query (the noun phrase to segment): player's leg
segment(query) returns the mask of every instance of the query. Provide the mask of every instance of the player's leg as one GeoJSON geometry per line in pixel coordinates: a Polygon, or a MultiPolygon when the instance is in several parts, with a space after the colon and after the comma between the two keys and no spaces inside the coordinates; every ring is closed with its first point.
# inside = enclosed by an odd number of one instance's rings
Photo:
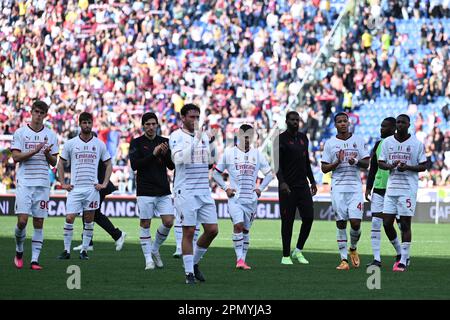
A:
{"type": "Polygon", "coordinates": [[[44,217],[33,216],[33,224],[34,230],[32,238],[32,248],[31,269],[34,270],[41,270],[42,268],[39,264],[39,258],[41,250],[42,250],[43,242],[44,237],[43,232],[44,217]]]}
{"type": "Polygon", "coordinates": [[[22,213],[16,213],[17,217],[17,223],[15,227],[15,235],[16,249],[16,253],[13,260],[16,267],[16,268],[21,269],[23,266],[23,258],[24,244],[26,237],[26,229],[28,218],[28,214],[22,213]]]}
{"type": "Polygon", "coordinates": [[[194,267],[194,274],[196,279],[203,282],[205,279],[203,275],[200,271],[198,265],[200,261],[206,253],[210,245],[217,235],[218,234],[217,213],[216,207],[214,201],[210,195],[206,196],[202,196],[196,197],[198,201],[198,212],[197,214],[198,220],[203,226],[204,233],[198,238],[197,242],[194,248],[194,255],[193,259],[194,267]]]}
{"type": "Polygon", "coordinates": [[[236,199],[230,198],[228,201],[228,212],[230,216],[233,226],[232,241],[236,256],[236,268],[242,268],[243,264],[244,264],[244,260],[242,260],[243,252],[244,234],[243,236],[244,222],[244,212],[242,207],[237,203],[236,199]]]}
{"type": "Polygon", "coordinates": [[[244,221],[242,233],[243,233],[242,261],[243,261],[242,269],[246,270],[250,270],[252,268],[246,263],[247,255],[250,245],[250,229],[254,220],[256,216],[257,205],[257,201],[256,203],[243,205],[244,211],[244,221]]]}
{"type": "MultiPolygon", "coordinates": [[[[95,210],[88,210],[84,209],[83,213],[84,221],[82,248],[80,252],[80,259],[87,260],[89,259],[87,253],[88,248],[93,236],[94,230],[94,222],[95,210]]],[[[90,202],[92,203],[88,205],[90,206],[95,206],[95,203],[90,202]]]]}
{"type": "Polygon", "coordinates": [[[172,200],[170,196],[166,196],[162,197],[157,197],[155,206],[157,213],[160,215],[162,223],[158,228],[155,235],[155,240],[152,247],[152,256],[155,263],[157,267],[161,268],[163,267],[163,263],[159,253],[159,248],[167,238],[169,234],[174,222],[174,218],[172,200]]]}
{"type": "Polygon", "coordinates": [[[407,260],[409,259],[410,253],[410,249],[412,237],[411,224],[412,217],[410,216],[400,216],[400,220],[402,231],[401,257],[400,264],[406,266],[407,266],[407,260]]]}
{"type": "Polygon", "coordinates": [[[34,230],[32,238],[32,247],[31,270],[41,270],[42,268],[39,264],[39,257],[43,244],[43,229],[44,219],[48,217],[48,204],[50,192],[50,188],[42,187],[34,187],[33,194],[32,193],[33,201],[32,210],[33,218],[33,222],[34,230]]]}
{"type": "Polygon", "coordinates": [[[291,265],[293,264],[290,256],[291,254],[290,250],[291,246],[291,242],[296,210],[296,204],[292,192],[288,195],[283,193],[279,193],[280,212],[281,220],[281,231],[283,252],[283,256],[280,264],[291,265]]]}
{"type": "Polygon", "coordinates": [[[182,234],[182,243],[181,245],[182,249],[183,263],[185,272],[186,280],[186,284],[195,284],[194,271],[194,257],[193,240],[195,229],[195,225],[184,225],[184,223],[191,224],[188,222],[184,222],[183,218],[182,234]]]}
{"type": "Polygon", "coordinates": [[[410,254],[410,249],[412,236],[411,225],[411,220],[415,213],[416,201],[416,194],[412,194],[411,196],[403,196],[399,197],[397,205],[398,211],[400,218],[402,236],[401,253],[401,257],[400,262],[397,266],[396,271],[405,271],[407,266],[410,254]]]}
{"type": "Polygon", "coordinates": [[[83,211],[83,196],[84,198],[83,192],[78,189],[74,189],[67,193],[66,212],[66,217],[64,225],[64,231],[63,235],[64,239],[64,250],[58,258],[61,259],[70,259],[70,254],[71,246],[73,235],[73,225],[77,214],[82,213],[83,211]]]}
{"type": "Polygon", "coordinates": [[[140,242],[142,250],[145,260],[145,270],[150,270],[155,268],[155,265],[153,260],[151,256],[151,252],[152,242],[150,228],[151,223],[151,219],[143,219],[144,215],[142,215],[140,210],[140,242]]]}
{"type": "Polygon", "coordinates": [[[150,270],[155,268],[155,265],[151,255],[152,242],[150,228],[151,224],[151,220],[154,215],[154,203],[155,197],[137,196],[137,204],[139,213],[140,221],[140,242],[142,250],[145,260],[145,270],[150,270]]]}
{"type": "Polygon", "coordinates": [[[371,244],[374,258],[375,259],[366,266],[374,265],[380,267],[381,267],[381,257],[380,253],[381,239],[381,230],[383,223],[382,213],[383,209],[384,198],[381,194],[373,193],[371,200],[371,210],[372,214],[371,227],[371,244]]]}
{"type": "Polygon", "coordinates": [[[357,245],[361,235],[361,222],[363,214],[364,204],[364,200],[363,195],[360,191],[356,193],[348,193],[348,209],[350,225],[350,244],[351,242],[349,253],[352,264],[357,269],[360,265],[360,259],[357,250],[357,245]]]}
{"type": "Polygon", "coordinates": [[[335,216],[337,230],[336,235],[338,247],[339,252],[341,261],[339,265],[336,269],[341,270],[349,270],[348,257],[347,238],[347,234],[346,230],[348,217],[348,209],[345,200],[345,193],[332,193],[332,205],[335,216]]]}
{"type": "Polygon", "coordinates": [[[23,258],[24,244],[26,237],[26,228],[29,216],[32,212],[32,193],[30,187],[23,187],[18,185],[16,190],[15,213],[17,216],[17,223],[14,230],[16,246],[16,253],[13,260],[16,268],[21,269],[23,266],[23,258]]]}
{"type": "Polygon", "coordinates": [[[87,250],[92,239],[94,232],[94,223],[95,211],[100,208],[100,193],[94,188],[91,188],[80,191],[83,198],[82,203],[83,207],[84,225],[82,246],[82,250],[80,252],[80,259],[88,260],[87,250]]]}
{"type": "Polygon", "coordinates": [[[306,242],[309,236],[312,226],[314,218],[314,213],[312,197],[310,190],[308,186],[300,190],[302,191],[297,195],[298,200],[297,205],[302,221],[300,231],[297,242],[296,247],[292,253],[292,257],[296,259],[299,263],[304,264],[309,264],[309,262],[303,255],[303,249],[306,242]]]}
{"type": "Polygon", "coordinates": [[[396,260],[394,266],[395,267],[400,260],[401,254],[401,246],[394,225],[395,218],[398,210],[397,207],[397,198],[399,197],[394,196],[390,196],[386,194],[384,198],[383,211],[382,217],[383,219],[383,226],[386,234],[389,240],[393,246],[396,252],[396,260]]]}
{"type": "Polygon", "coordinates": [[[180,223],[180,219],[177,217],[175,218],[174,231],[176,245],[176,249],[172,256],[175,258],[180,258],[182,255],[182,250],[181,246],[183,233],[182,232],[182,224],[180,223]]]}

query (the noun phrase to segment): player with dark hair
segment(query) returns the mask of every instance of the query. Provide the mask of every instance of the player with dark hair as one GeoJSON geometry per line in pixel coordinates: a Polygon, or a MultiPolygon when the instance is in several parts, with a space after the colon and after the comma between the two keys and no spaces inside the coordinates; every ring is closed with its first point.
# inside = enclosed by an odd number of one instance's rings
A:
{"type": "Polygon", "coordinates": [[[131,141],[129,153],[131,168],[137,172],[136,185],[137,204],[140,218],[140,240],[142,249],[145,259],[145,270],[163,267],[163,263],[159,251],[160,247],[166,239],[173,225],[174,217],[174,210],[171,195],[169,181],[167,174],[167,169],[174,170],[174,165],[172,161],[167,138],[157,135],[158,124],[159,125],[157,116],[152,112],[147,112],[142,117],[141,123],[145,134],[131,141]],[[162,223],[156,231],[155,240],[152,245],[150,230],[151,220],[154,217],[161,217],[162,223]]]}
{"type": "Polygon", "coordinates": [[[95,136],[92,131],[93,121],[93,117],[91,113],[84,112],[79,115],[79,123],[81,130],[80,134],[76,137],[69,140],[64,145],[57,168],[58,170],[58,179],[61,184],[61,188],[68,191],[66,207],[66,220],[64,226],[64,250],[58,259],[70,259],[70,252],[73,233],[73,224],[77,214],[82,213],[84,217],[84,224],[82,246],[80,253],[80,259],[86,260],[89,259],[87,252],[88,247],[93,235],[94,229],[94,220],[95,212],[100,206],[100,191],[107,187],[112,171],[111,158],[104,143],[95,136]],[[98,173],[99,161],[104,161],[106,168],[105,176],[101,184],[97,179],[98,173]],[[71,168],[70,184],[66,184],[64,180],[64,166],[65,162],[69,164],[71,168]]]}
{"type": "MultiPolygon", "coordinates": [[[[382,216],[384,199],[388,179],[389,175],[389,171],[380,169],[378,166],[378,158],[381,152],[383,141],[394,134],[396,129],[396,119],[392,117],[388,117],[382,121],[380,131],[382,139],[376,142],[371,154],[370,168],[368,176],[365,194],[366,200],[371,202],[372,223],[371,232],[371,242],[374,258],[374,259],[368,266],[372,265],[381,267],[381,257],[380,253],[381,237],[381,229],[383,224],[383,220],[382,216]],[[371,195],[373,189],[373,194],[371,195]]],[[[394,239],[388,238],[391,242],[396,250],[398,256],[400,253],[400,243],[396,235],[394,239]]]]}
{"type": "Polygon", "coordinates": [[[312,171],[308,151],[309,145],[309,141],[307,137],[304,133],[299,132],[300,115],[295,111],[291,111],[286,114],[286,120],[287,130],[280,134],[276,139],[274,144],[273,153],[274,163],[276,168],[276,173],[279,183],[279,194],[281,221],[281,230],[283,250],[282,264],[289,265],[293,264],[291,257],[297,260],[302,264],[308,264],[309,262],[303,255],[302,251],[305,243],[308,237],[313,223],[314,213],[312,197],[317,193],[317,186],[312,171]],[[297,209],[298,209],[302,220],[301,227],[297,242],[296,247],[291,254],[290,249],[293,226],[297,209]]]}
{"type": "Polygon", "coordinates": [[[379,168],[390,171],[387,185],[383,208],[383,222],[385,231],[390,239],[396,238],[396,232],[394,227],[394,223],[396,215],[400,215],[401,230],[402,235],[401,254],[397,259],[393,267],[393,272],[404,272],[407,268],[407,262],[409,258],[412,235],[411,228],[411,220],[415,213],[418,185],[418,172],[426,171],[426,166],[427,160],[425,154],[425,147],[416,137],[408,132],[410,125],[410,119],[408,115],[402,114],[396,118],[396,133],[383,141],[381,153],[378,159],[379,168]]]}
{"type": "Polygon", "coordinates": [[[322,157],[322,173],[332,172],[332,186],[331,190],[332,202],[332,207],[335,214],[337,229],[337,241],[341,259],[341,262],[336,269],[341,270],[349,270],[347,243],[347,234],[346,229],[348,220],[351,226],[350,233],[351,244],[350,249],[350,256],[353,267],[358,268],[360,265],[360,260],[357,251],[357,244],[360,238],[361,231],[360,227],[363,213],[364,199],[362,191],[362,184],[360,176],[360,169],[368,169],[370,154],[366,151],[364,139],[349,132],[349,119],[347,113],[339,113],[334,116],[335,126],[337,130],[337,135],[326,141],[322,157]]]}
{"type": "Polygon", "coordinates": [[[57,162],[57,156],[59,151],[56,134],[48,128],[44,126],[43,122],[48,113],[48,105],[42,101],[37,101],[33,103],[31,110],[31,122],[25,126],[15,131],[13,136],[13,140],[11,146],[12,157],[15,163],[19,163],[16,183],[17,187],[16,192],[15,212],[18,219],[15,229],[16,249],[16,254],[14,258],[14,265],[20,270],[23,266],[23,249],[26,236],[26,228],[29,216],[33,216],[33,222],[34,232],[32,238],[32,246],[31,269],[36,270],[42,269],[38,261],[43,243],[43,226],[44,220],[48,215],[48,204],[50,192],[50,183],[48,171],[49,165],[55,166],[57,162]]]}
{"type": "Polygon", "coordinates": [[[204,282],[205,278],[199,268],[199,262],[218,233],[217,214],[215,203],[212,197],[209,182],[209,169],[214,160],[212,156],[214,147],[212,139],[199,127],[200,110],[195,104],[185,104],[180,111],[183,127],[173,132],[170,137],[169,141],[173,161],[175,165],[174,189],[175,203],[177,218],[181,223],[183,228],[182,243],[183,260],[187,284],[195,284],[195,279],[204,282]],[[198,239],[194,248],[193,244],[193,238],[196,226],[200,222],[203,226],[204,232],[198,239]]]}
{"type": "Polygon", "coordinates": [[[252,269],[246,262],[246,258],[250,241],[249,232],[256,213],[258,199],[261,195],[261,193],[268,185],[273,178],[270,166],[266,158],[258,149],[252,148],[252,142],[254,138],[254,130],[252,126],[248,124],[244,124],[240,126],[238,136],[238,144],[232,147],[226,148],[221,158],[215,167],[213,177],[220,187],[227,193],[228,199],[228,211],[231,217],[233,224],[233,233],[232,238],[236,256],[236,268],[246,270],[252,269]],[[259,187],[255,186],[259,170],[264,174],[264,178],[259,187]],[[222,176],[225,170],[229,173],[230,183],[228,186],[222,176]]]}

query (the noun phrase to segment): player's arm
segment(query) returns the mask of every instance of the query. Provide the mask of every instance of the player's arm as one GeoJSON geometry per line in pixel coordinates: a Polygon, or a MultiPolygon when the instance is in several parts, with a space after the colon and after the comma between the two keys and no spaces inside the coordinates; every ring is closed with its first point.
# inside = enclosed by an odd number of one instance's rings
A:
{"type": "Polygon", "coordinates": [[[167,142],[167,149],[164,155],[164,161],[166,166],[169,170],[173,170],[175,169],[175,165],[172,160],[171,153],[171,151],[167,142]]]}
{"type": "Polygon", "coordinates": [[[185,148],[182,138],[173,134],[169,138],[169,144],[171,151],[172,160],[175,165],[188,164],[192,162],[192,157],[191,157],[193,149],[200,143],[201,143],[201,139],[198,139],[196,135],[193,142],[189,147],[185,148]]]}
{"type": "Polygon", "coordinates": [[[377,148],[380,142],[379,140],[375,145],[372,151],[372,156],[370,162],[370,167],[367,180],[366,190],[367,190],[371,191],[373,187],[375,179],[376,174],[378,169],[378,165],[376,153],[377,148]]]}
{"type": "Polygon", "coordinates": [[[221,188],[226,192],[228,197],[230,198],[234,196],[236,192],[236,190],[229,187],[227,185],[222,175],[226,169],[227,168],[227,164],[225,163],[226,157],[226,150],[225,150],[217,164],[213,166],[213,178],[220,187],[221,188]]]}
{"type": "Polygon", "coordinates": [[[112,163],[111,159],[107,159],[109,160],[104,161],[104,164],[106,168],[105,171],[105,176],[103,181],[101,185],[101,189],[105,189],[108,185],[112,172],[112,163]]]}
{"type": "Polygon", "coordinates": [[[312,171],[311,162],[309,156],[309,141],[307,137],[305,136],[306,144],[305,142],[307,153],[307,154],[305,157],[305,164],[307,176],[311,186],[311,192],[313,196],[317,193],[317,187],[315,179],[312,171]]]}
{"type": "Polygon", "coordinates": [[[279,183],[279,188],[281,192],[289,194],[291,191],[288,184],[286,183],[285,176],[282,166],[283,161],[281,160],[281,156],[283,153],[283,146],[279,135],[275,139],[272,150],[272,159],[275,169],[275,173],[279,183]]]}
{"type": "Polygon", "coordinates": [[[370,161],[370,157],[368,157],[361,159],[356,162],[356,166],[363,169],[367,169],[369,166],[370,161]]]}
{"type": "Polygon", "coordinates": [[[53,144],[44,149],[44,154],[46,158],[47,163],[53,167],[56,166],[57,162],[57,152],[56,154],[52,154],[52,150],[53,144]]]}
{"type": "Polygon", "coordinates": [[[326,174],[327,173],[331,171],[335,171],[340,164],[342,163],[344,155],[344,150],[340,150],[338,154],[336,162],[332,163],[327,162],[323,160],[322,160],[321,164],[321,168],[322,172],[326,174]]]}
{"type": "Polygon", "coordinates": [[[264,175],[263,181],[261,183],[259,187],[260,188],[255,189],[256,194],[257,192],[258,197],[260,197],[262,191],[263,191],[268,187],[269,183],[273,180],[274,176],[270,166],[265,156],[259,150],[259,158],[261,162],[260,169],[260,170],[264,175]]]}
{"type": "MultiPolygon", "coordinates": [[[[139,150],[137,140],[133,139],[130,144],[130,149],[129,154],[130,164],[133,171],[141,170],[146,169],[148,164],[156,158],[153,152],[143,157],[139,150]]],[[[155,149],[158,148],[157,146],[155,149]]]]}
{"type": "Polygon", "coordinates": [[[45,143],[46,142],[43,142],[37,145],[37,146],[34,150],[27,152],[23,152],[20,150],[13,148],[12,149],[12,157],[15,163],[16,162],[21,162],[29,160],[29,159],[35,155],[40,152],[40,150],[44,147],[45,143]]]}
{"type": "Polygon", "coordinates": [[[65,184],[64,175],[64,167],[67,161],[64,158],[60,157],[59,156],[59,160],[57,164],[57,177],[62,189],[69,191],[70,191],[73,189],[73,185],[67,184],[65,184]]]}
{"type": "Polygon", "coordinates": [[[401,172],[405,171],[422,172],[427,170],[427,162],[423,162],[415,166],[411,166],[404,163],[400,163],[398,166],[398,170],[401,172]]]}

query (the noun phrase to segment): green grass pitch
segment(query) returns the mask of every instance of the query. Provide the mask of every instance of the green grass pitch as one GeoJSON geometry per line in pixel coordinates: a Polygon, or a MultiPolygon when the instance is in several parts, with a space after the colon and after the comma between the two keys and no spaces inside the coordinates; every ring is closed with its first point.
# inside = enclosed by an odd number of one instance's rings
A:
{"type": "MultiPolygon", "coordinates": [[[[310,237],[305,247],[305,257],[310,261],[309,265],[294,264],[290,266],[280,265],[281,253],[280,221],[256,220],[251,231],[251,242],[247,262],[254,268],[249,271],[235,270],[235,257],[231,239],[232,226],[230,220],[219,220],[219,235],[200,264],[207,281],[192,287],[184,284],[184,275],[181,260],[172,258],[175,246],[172,232],[160,251],[166,267],[160,270],[144,271],[144,260],[139,241],[139,220],[128,218],[111,219],[114,224],[129,234],[122,251],[116,252],[113,240],[97,225],[94,232],[95,248],[88,261],[81,261],[73,250],[71,260],[60,261],[55,258],[64,249],[62,236],[63,218],[50,218],[45,221],[45,239],[40,261],[44,268],[41,272],[30,270],[32,224],[30,219],[25,246],[24,267],[21,271],[14,268],[12,260],[15,250],[13,232],[16,218],[3,216],[0,220],[0,299],[198,299],[371,299],[450,299],[450,225],[413,224],[412,265],[406,273],[392,273],[394,250],[383,233],[382,252],[381,289],[368,290],[367,285],[368,274],[365,265],[372,259],[370,241],[370,223],[362,223],[362,235],[359,246],[362,267],[346,271],[335,271],[339,258],[335,235],[335,223],[331,221],[316,221],[313,225],[310,237]],[[69,265],[78,265],[81,270],[81,290],[68,290],[66,283],[69,276],[67,269],[69,265]]],[[[73,246],[80,244],[81,219],[76,219],[73,246]]],[[[293,247],[297,236],[300,222],[296,221],[294,226],[293,247]]],[[[153,220],[152,231],[153,237],[160,220],[153,220]]]]}

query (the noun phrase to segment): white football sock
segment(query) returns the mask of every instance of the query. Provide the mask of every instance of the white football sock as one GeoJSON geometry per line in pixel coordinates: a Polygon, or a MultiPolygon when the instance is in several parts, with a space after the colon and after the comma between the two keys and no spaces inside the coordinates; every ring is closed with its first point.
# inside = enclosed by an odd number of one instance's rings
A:
{"type": "Polygon", "coordinates": [[[241,232],[239,233],[233,233],[232,238],[234,248],[236,255],[236,260],[238,260],[242,258],[243,250],[243,240],[244,242],[243,233],[241,232]]]}
{"type": "Polygon", "coordinates": [[[163,224],[161,224],[156,231],[155,240],[153,243],[152,252],[158,252],[160,247],[162,244],[166,239],[170,231],[170,228],[168,228],[163,224]]]}
{"type": "Polygon", "coordinates": [[[360,238],[361,233],[361,229],[355,230],[352,228],[350,228],[350,234],[351,244],[350,248],[353,250],[357,248],[357,244],[360,238]]]}
{"type": "Polygon", "coordinates": [[[193,261],[194,257],[193,255],[183,255],[183,260],[185,271],[186,274],[190,273],[194,273],[194,265],[193,261]]]}
{"type": "Polygon", "coordinates": [[[43,229],[34,229],[34,232],[32,238],[32,257],[31,262],[38,262],[39,257],[43,244],[43,229]]]}
{"type": "Polygon", "coordinates": [[[16,224],[15,229],[16,248],[17,253],[18,252],[23,252],[24,248],[24,244],[26,237],[26,228],[22,229],[19,229],[16,224]]]}
{"type": "Polygon", "coordinates": [[[143,253],[147,263],[148,260],[153,258],[151,258],[151,254],[152,242],[150,232],[150,228],[142,228],[141,226],[140,231],[140,241],[143,253]]]}
{"type": "Polygon", "coordinates": [[[243,233],[243,245],[242,258],[245,262],[246,258],[249,248],[249,244],[250,240],[249,236],[249,232],[247,233],[243,233]]]}
{"type": "Polygon", "coordinates": [[[89,245],[92,239],[94,230],[94,222],[90,222],[90,223],[85,222],[84,225],[83,235],[82,244],[82,251],[87,251],[89,245]]]}
{"type": "Polygon", "coordinates": [[[374,258],[376,260],[381,262],[380,250],[381,240],[381,228],[383,224],[383,219],[376,217],[372,217],[372,223],[371,238],[371,242],[374,258]]]}
{"type": "Polygon", "coordinates": [[[70,253],[71,247],[71,243],[73,235],[73,224],[72,224],[65,222],[64,225],[64,250],[70,253]]]}
{"type": "Polygon", "coordinates": [[[207,248],[203,248],[198,246],[199,245],[195,245],[194,251],[194,255],[193,262],[194,265],[199,263],[199,262],[207,251],[207,248]]]}
{"type": "Polygon", "coordinates": [[[400,242],[397,236],[394,240],[390,241],[396,251],[397,256],[398,255],[401,255],[401,247],[400,242]]]}
{"type": "Polygon", "coordinates": [[[339,252],[340,252],[341,260],[348,259],[347,240],[347,236],[346,229],[341,229],[337,228],[337,240],[339,252]]]}
{"type": "Polygon", "coordinates": [[[408,257],[409,259],[410,247],[411,243],[409,242],[403,242],[401,245],[401,258],[400,263],[401,263],[406,266],[407,262],[408,257]]]}

